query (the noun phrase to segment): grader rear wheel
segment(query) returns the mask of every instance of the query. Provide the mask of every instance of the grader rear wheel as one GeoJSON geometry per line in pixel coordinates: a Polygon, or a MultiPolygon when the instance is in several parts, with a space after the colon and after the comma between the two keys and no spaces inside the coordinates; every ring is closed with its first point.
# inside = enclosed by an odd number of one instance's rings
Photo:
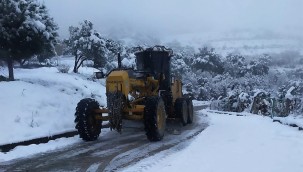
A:
{"type": "Polygon", "coordinates": [[[158,141],[162,140],[164,135],[166,124],[166,116],[165,107],[164,103],[162,99],[158,97],[148,97],[146,100],[144,111],[144,122],[146,134],[147,138],[151,141],[158,141]]]}
{"type": "Polygon", "coordinates": [[[184,127],[188,122],[188,111],[187,104],[186,100],[182,98],[178,98],[175,103],[175,112],[177,117],[180,118],[183,125],[184,127]]]}
{"type": "Polygon", "coordinates": [[[96,100],[88,98],[84,99],[82,99],[78,104],[76,108],[75,117],[75,121],[76,125],[75,127],[78,131],[80,138],[81,138],[86,141],[91,141],[95,140],[99,137],[101,130],[102,125],[102,121],[100,120],[95,119],[94,112],[94,110],[99,108],[99,104],[96,100]]]}

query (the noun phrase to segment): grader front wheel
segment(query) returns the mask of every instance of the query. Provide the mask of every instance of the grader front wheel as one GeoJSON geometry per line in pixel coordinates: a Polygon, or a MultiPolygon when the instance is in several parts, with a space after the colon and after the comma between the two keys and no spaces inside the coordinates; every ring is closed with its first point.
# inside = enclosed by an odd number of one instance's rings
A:
{"type": "Polygon", "coordinates": [[[95,117],[94,110],[99,108],[99,104],[96,100],[88,98],[86,99],[82,99],[78,104],[76,110],[75,117],[75,121],[76,125],[75,127],[78,131],[80,138],[81,138],[86,141],[91,141],[95,140],[99,137],[101,130],[102,125],[102,121],[100,120],[95,119],[95,117]]]}
{"type": "Polygon", "coordinates": [[[158,97],[148,97],[146,100],[144,111],[144,122],[146,134],[147,138],[151,141],[158,141],[162,140],[164,135],[166,124],[166,114],[165,107],[164,103],[162,99],[158,97]]]}

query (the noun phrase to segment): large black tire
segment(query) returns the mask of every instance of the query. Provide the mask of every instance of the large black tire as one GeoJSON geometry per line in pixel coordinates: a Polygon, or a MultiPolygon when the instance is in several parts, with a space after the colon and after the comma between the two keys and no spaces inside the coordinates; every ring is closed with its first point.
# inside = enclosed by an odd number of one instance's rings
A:
{"type": "Polygon", "coordinates": [[[191,99],[187,99],[187,104],[188,112],[188,116],[187,123],[189,124],[193,123],[194,114],[193,109],[193,104],[191,99]]]}
{"type": "Polygon", "coordinates": [[[161,91],[161,97],[164,102],[165,106],[166,113],[168,118],[173,117],[174,113],[173,108],[173,100],[172,93],[169,91],[161,91]]]}
{"type": "Polygon", "coordinates": [[[178,98],[175,102],[175,112],[177,117],[180,118],[183,125],[184,127],[188,122],[188,111],[186,99],[182,98],[178,98]]]}
{"type": "Polygon", "coordinates": [[[84,99],[82,99],[77,105],[75,115],[75,121],[76,125],[75,127],[78,131],[80,138],[81,138],[86,141],[92,141],[96,140],[99,136],[101,132],[102,125],[102,121],[100,120],[95,119],[94,114],[94,110],[99,108],[99,104],[96,100],[88,98],[84,99]]]}
{"type": "Polygon", "coordinates": [[[167,117],[165,109],[165,105],[161,97],[148,97],[145,102],[144,115],[144,122],[146,134],[148,140],[153,141],[158,141],[162,140],[164,135],[166,124],[166,117],[167,117]]]}

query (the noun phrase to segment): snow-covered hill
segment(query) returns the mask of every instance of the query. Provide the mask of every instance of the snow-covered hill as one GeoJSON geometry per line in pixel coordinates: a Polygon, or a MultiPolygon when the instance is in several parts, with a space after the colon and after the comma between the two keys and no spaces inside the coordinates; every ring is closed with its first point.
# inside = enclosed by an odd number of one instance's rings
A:
{"type": "Polygon", "coordinates": [[[219,38],[221,37],[215,38],[210,38],[207,36],[203,37],[203,35],[201,36],[194,35],[190,36],[186,35],[188,36],[181,37],[179,42],[180,42],[184,45],[191,45],[197,49],[203,47],[201,46],[206,46],[215,48],[216,52],[217,52],[223,55],[230,53],[236,52],[245,55],[257,55],[264,54],[280,53],[284,51],[296,51],[303,52],[303,40],[290,38],[272,38],[270,39],[254,37],[248,38],[225,37],[219,38]]]}
{"type": "MultiPolygon", "coordinates": [[[[30,69],[15,69],[15,76],[18,81],[10,82],[0,82],[0,88],[1,92],[0,97],[0,105],[1,109],[0,118],[1,120],[0,131],[2,131],[0,135],[0,145],[37,138],[37,137],[48,136],[74,130],[74,114],[77,103],[83,98],[92,97],[99,101],[100,105],[106,106],[106,100],[104,82],[104,80],[93,80],[93,73],[96,69],[86,67],[80,68],[80,74],[68,73],[59,73],[56,67],[42,67],[44,68],[30,69]]],[[[58,60],[61,63],[69,64],[72,62],[72,58],[58,60]]],[[[0,68],[0,73],[6,75],[7,68],[0,68]]]]}
{"type": "Polygon", "coordinates": [[[169,46],[173,44],[179,44],[182,46],[193,46],[196,50],[205,46],[215,48],[216,52],[224,56],[230,53],[239,53],[243,55],[250,56],[254,56],[262,54],[267,54],[280,53],[286,51],[295,51],[303,53],[303,35],[288,35],[280,33],[276,33],[268,31],[260,30],[262,31],[242,31],[220,32],[211,32],[195,33],[169,36],[158,38],[152,38],[147,36],[142,35],[139,37],[130,37],[126,36],[119,40],[130,46],[137,46],[143,43],[152,45],[157,44],[161,44],[169,46]]]}

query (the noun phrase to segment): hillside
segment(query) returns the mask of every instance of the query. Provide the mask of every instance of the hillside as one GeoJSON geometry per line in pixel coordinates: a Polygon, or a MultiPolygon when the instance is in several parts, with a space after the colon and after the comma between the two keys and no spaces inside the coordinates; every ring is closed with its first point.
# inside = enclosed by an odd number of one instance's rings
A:
{"type": "MultiPolygon", "coordinates": [[[[106,98],[105,93],[104,80],[93,80],[93,73],[96,69],[85,67],[80,68],[79,74],[75,74],[70,71],[69,73],[59,73],[56,67],[42,67],[44,68],[28,69],[23,69],[19,68],[15,69],[15,75],[17,80],[13,82],[1,82],[0,87],[1,92],[0,97],[1,112],[0,117],[1,121],[0,130],[6,132],[1,132],[0,139],[0,145],[10,143],[27,140],[44,136],[49,136],[60,133],[74,130],[74,114],[77,103],[83,98],[92,97],[99,101],[100,105],[106,106],[106,98]]],[[[60,63],[71,64],[73,59],[71,57],[66,59],[60,59],[60,63]]],[[[0,68],[1,74],[6,74],[7,68],[0,68]]]]}
{"type": "Polygon", "coordinates": [[[262,54],[269,54],[280,53],[286,51],[297,51],[303,53],[303,35],[295,35],[291,36],[280,33],[271,32],[262,30],[257,31],[241,31],[219,32],[208,32],[202,33],[186,34],[174,36],[170,36],[163,38],[162,42],[166,44],[177,42],[184,46],[192,46],[196,49],[206,46],[215,48],[217,52],[224,56],[230,53],[239,53],[243,55],[250,56],[254,56],[262,54]]]}

